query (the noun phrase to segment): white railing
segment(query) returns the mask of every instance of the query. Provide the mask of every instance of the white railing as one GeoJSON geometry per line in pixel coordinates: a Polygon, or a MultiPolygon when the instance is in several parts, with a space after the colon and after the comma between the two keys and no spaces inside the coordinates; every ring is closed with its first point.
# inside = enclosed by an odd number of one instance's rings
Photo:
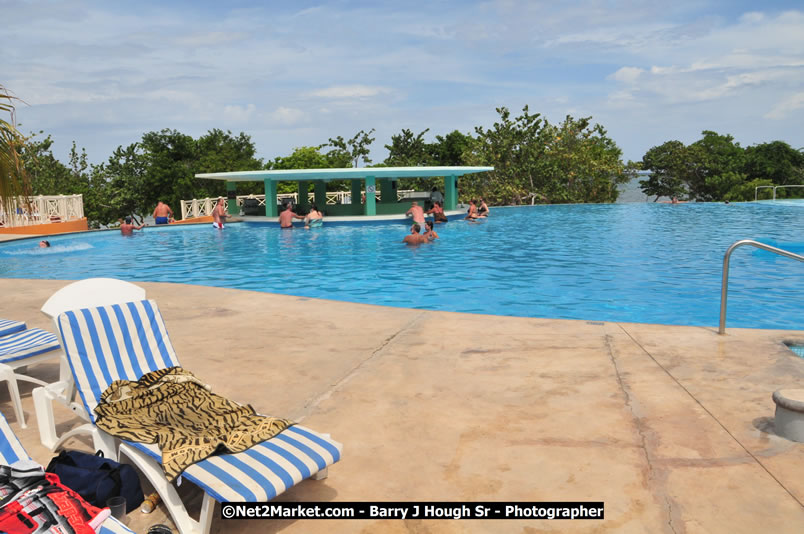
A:
{"type": "Polygon", "coordinates": [[[0,202],[0,226],[7,227],[15,227],[67,221],[84,218],[82,194],[74,195],[44,196],[29,197],[27,203],[23,197],[15,199],[14,207],[11,213],[5,213],[0,202]]]}
{"type": "MultiPolygon", "coordinates": [[[[186,219],[213,215],[212,211],[217,203],[218,199],[217,197],[213,198],[195,199],[185,201],[185,200],[180,201],[181,205],[182,220],[186,219]]],[[[228,210],[228,200],[224,198],[224,208],[228,210]]]]}
{"type": "MultiPolygon", "coordinates": [[[[211,215],[214,207],[217,201],[217,197],[213,198],[209,198],[188,200],[181,200],[181,207],[182,219],[186,219],[211,215]]],[[[347,204],[351,204],[351,191],[328,191],[326,194],[326,205],[347,204]]],[[[242,195],[236,196],[236,204],[241,207],[246,199],[256,199],[259,206],[265,206],[265,194],[257,195],[242,195]]],[[[277,195],[277,204],[281,205],[289,200],[298,205],[298,193],[283,193],[277,195]]],[[[401,200],[409,193],[415,192],[412,190],[397,190],[397,201],[401,200]]],[[[314,193],[308,193],[308,201],[313,202],[315,197],[314,193]]],[[[376,195],[377,201],[381,201],[381,194],[377,190],[376,195]]],[[[228,210],[228,200],[224,199],[225,206],[228,210]]],[[[361,195],[365,195],[365,191],[361,191],[361,195]]]]}

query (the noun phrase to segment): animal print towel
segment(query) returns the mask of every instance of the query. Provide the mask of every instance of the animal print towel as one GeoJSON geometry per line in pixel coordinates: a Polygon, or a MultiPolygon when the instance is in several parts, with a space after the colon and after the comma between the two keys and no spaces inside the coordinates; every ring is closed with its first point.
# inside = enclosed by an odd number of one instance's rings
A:
{"type": "Polygon", "coordinates": [[[181,367],[173,367],[145,374],[137,382],[121,380],[113,382],[103,393],[99,404],[95,409],[96,423],[99,428],[120,439],[144,443],[157,443],[162,453],[162,467],[168,480],[172,481],[191,464],[198,462],[217,452],[241,452],[280,433],[294,423],[286,419],[257,415],[251,406],[245,406],[212,393],[209,386],[181,367]]]}

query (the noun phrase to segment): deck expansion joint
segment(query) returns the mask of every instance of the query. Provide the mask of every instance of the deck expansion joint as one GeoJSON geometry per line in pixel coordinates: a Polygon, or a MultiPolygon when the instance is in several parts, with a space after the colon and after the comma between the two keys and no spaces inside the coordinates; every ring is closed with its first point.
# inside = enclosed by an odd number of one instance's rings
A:
{"type": "Polygon", "coordinates": [[[613,367],[618,386],[625,399],[625,404],[631,415],[640,441],[639,447],[643,452],[646,462],[648,471],[646,484],[648,487],[653,486],[656,491],[655,497],[663,499],[667,514],[667,524],[673,534],[677,533],[673,521],[673,513],[672,498],[660,486],[660,480],[658,469],[655,465],[648,446],[647,430],[637,407],[638,401],[634,399],[629,389],[623,380],[619,366],[616,358],[611,336],[606,333],[605,338],[606,348],[613,367]]]}
{"type": "Polygon", "coordinates": [[[421,318],[430,312],[425,311],[415,314],[415,316],[396,331],[387,337],[372,351],[370,355],[361,360],[350,369],[340,378],[333,383],[328,390],[311,398],[305,403],[300,415],[293,418],[298,422],[303,421],[313,410],[339,390],[355,376],[367,365],[381,356],[389,345],[401,334],[413,327],[421,318]]]}
{"type": "Polygon", "coordinates": [[[711,417],[732,440],[748,455],[800,506],[804,509],[804,504],[768,469],[758,456],[749,450],[713,413],[666,368],[640,343],[631,334],[622,324],[616,323],[619,328],[677,385],[707,414],[711,417]]]}

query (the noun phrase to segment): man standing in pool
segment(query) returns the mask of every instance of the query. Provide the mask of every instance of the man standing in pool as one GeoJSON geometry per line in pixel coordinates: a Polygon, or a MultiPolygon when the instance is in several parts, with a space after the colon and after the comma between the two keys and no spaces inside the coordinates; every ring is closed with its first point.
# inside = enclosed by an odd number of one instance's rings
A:
{"type": "Polygon", "coordinates": [[[170,207],[166,204],[161,201],[159,201],[153,213],[153,216],[155,220],[155,224],[159,225],[164,224],[168,224],[173,217],[173,213],[170,207]]]}
{"type": "Polygon", "coordinates": [[[423,210],[416,201],[412,201],[410,209],[405,214],[412,216],[413,222],[419,225],[420,228],[424,226],[425,219],[423,210]]]}
{"type": "Polygon", "coordinates": [[[127,216],[124,221],[120,225],[120,230],[122,235],[127,236],[133,235],[133,230],[141,230],[145,226],[144,224],[137,226],[132,223],[132,216],[127,216]]]}
{"type": "Polygon", "coordinates": [[[427,238],[420,234],[421,227],[415,223],[410,227],[410,234],[403,239],[403,243],[410,245],[418,245],[427,242],[427,238]]]}
{"type": "Polygon", "coordinates": [[[290,204],[285,204],[285,208],[279,215],[279,219],[280,227],[284,229],[293,229],[293,218],[304,219],[305,217],[297,214],[292,210],[290,204]]]}
{"type": "Polygon", "coordinates": [[[224,229],[224,221],[228,216],[224,207],[224,201],[223,197],[219,197],[216,205],[213,211],[213,227],[219,229],[224,229]]]}

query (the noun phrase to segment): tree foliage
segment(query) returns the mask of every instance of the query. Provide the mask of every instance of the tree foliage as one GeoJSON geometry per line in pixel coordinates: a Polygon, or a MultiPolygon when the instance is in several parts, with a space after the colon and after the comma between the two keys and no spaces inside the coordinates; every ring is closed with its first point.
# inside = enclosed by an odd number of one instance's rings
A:
{"type": "Polygon", "coordinates": [[[329,138],[328,143],[318,146],[319,150],[325,147],[332,147],[325,155],[333,164],[333,168],[338,168],[359,167],[359,163],[361,158],[365,166],[373,162],[368,156],[370,153],[370,146],[376,138],[370,137],[376,129],[372,128],[369,132],[360,131],[347,141],[341,136],[334,138],[329,138]]]}
{"type": "Polygon", "coordinates": [[[17,129],[15,118],[15,103],[18,99],[10,94],[4,86],[0,84],[0,198],[3,210],[9,213],[13,208],[14,198],[20,196],[27,197],[30,193],[30,184],[20,154],[21,147],[25,144],[25,139],[17,129]]]}
{"type": "Polygon", "coordinates": [[[477,138],[466,161],[471,164],[494,166],[496,170],[462,179],[461,192],[464,198],[481,196],[493,204],[519,204],[585,202],[614,202],[618,194],[617,185],[631,178],[621,160],[621,151],[602,126],[591,123],[591,117],[575,119],[569,115],[559,124],[551,124],[538,114],[531,114],[525,105],[521,115],[512,118],[510,111],[504,107],[496,109],[501,118],[490,129],[476,128],[477,138]]]}
{"type": "MultiPolygon", "coordinates": [[[[643,157],[642,166],[651,173],[648,179],[640,182],[643,192],[656,198],[676,196],[698,201],[743,200],[753,200],[756,185],[793,185],[804,184],[804,154],[781,141],[760,144],[743,149],[731,135],[722,135],[712,131],[702,131],[702,138],[687,146],[679,141],[670,141],[649,149],[643,157]]],[[[794,189],[786,190],[780,189],[777,194],[781,197],[801,194],[794,189]]]]}

